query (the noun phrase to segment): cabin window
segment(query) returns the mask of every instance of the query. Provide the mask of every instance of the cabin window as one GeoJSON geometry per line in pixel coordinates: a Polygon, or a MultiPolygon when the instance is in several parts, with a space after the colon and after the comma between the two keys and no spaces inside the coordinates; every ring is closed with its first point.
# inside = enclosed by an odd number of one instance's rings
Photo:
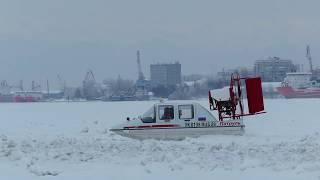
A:
{"type": "Polygon", "coordinates": [[[193,105],[180,105],[178,106],[179,112],[179,119],[193,119],[194,117],[194,109],[193,105]]]}
{"type": "Polygon", "coordinates": [[[163,105],[159,106],[159,116],[160,120],[170,120],[174,119],[174,106],[170,105],[163,105]]]}
{"type": "Polygon", "coordinates": [[[151,108],[146,112],[142,115],[141,120],[143,123],[155,123],[156,121],[156,114],[155,116],[156,112],[154,105],[152,108],[151,108]]]}

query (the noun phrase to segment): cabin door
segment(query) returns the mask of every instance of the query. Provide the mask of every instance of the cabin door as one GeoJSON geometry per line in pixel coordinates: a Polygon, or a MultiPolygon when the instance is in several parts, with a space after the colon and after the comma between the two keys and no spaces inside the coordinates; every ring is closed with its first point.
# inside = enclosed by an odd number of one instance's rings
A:
{"type": "Polygon", "coordinates": [[[183,122],[183,121],[187,122],[192,121],[194,121],[195,117],[195,110],[193,105],[191,104],[187,104],[183,105],[178,105],[178,120],[183,122]]]}

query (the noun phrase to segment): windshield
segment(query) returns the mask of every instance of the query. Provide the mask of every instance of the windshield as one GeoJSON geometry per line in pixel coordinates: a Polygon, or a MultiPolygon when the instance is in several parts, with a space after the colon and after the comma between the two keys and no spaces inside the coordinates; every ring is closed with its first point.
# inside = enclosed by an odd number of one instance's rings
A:
{"type": "Polygon", "coordinates": [[[153,107],[155,106],[151,107],[148,111],[143,114],[141,119],[143,123],[154,123],[155,121],[155,107],[153,107]]]}

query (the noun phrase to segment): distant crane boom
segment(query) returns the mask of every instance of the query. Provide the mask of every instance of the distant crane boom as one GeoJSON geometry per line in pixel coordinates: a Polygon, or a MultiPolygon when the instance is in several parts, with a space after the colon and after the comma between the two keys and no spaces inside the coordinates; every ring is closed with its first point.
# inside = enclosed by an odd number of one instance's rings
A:
{"type": "Polygon", "coordinates": [[[137,58],[138,72],[138,79],[140,80],[144,80],[145,79],[144,75],[142,71],[140,57],[140,52],[138,49],[137,54],[137,58]]]}
{"type": "Polygon", "coordinates": [[[310,47],[311,46],[307,45],[306,50],[306,56],[309,62],[310,73],[311,72],[312,74],[313,70],[312,57],[311,56],[310,47]]]}
{"type": "Polygon", "coordinates": [[[92,70],[88,70],[85,77],[85,81],[88,81],[86,82],[91,81],[96,81],[95,78],[95,77],[92,70]]]}

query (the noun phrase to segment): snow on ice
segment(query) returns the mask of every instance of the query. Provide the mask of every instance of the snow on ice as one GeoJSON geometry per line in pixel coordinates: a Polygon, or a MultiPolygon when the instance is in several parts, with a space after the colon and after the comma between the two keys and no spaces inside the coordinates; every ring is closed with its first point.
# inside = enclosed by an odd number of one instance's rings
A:
{"type": "MultiPolygon", "coordinates": [[[[0,128],[0,179],[60,179],[142,179],[247,179],[320,179],[320,120],[316,117],[320,101],[316,99],[302,99],[292,100],[278,99],[276,100],[266,100],[266,108],[267,114],[246,118],[246,132],[244,136],[205,136],[198,138],[187,138],[181,141],[136,140],[123,137],[110,133],[108,129],[125,120],[127,116],[137,116],[146,110],[155,102],[114,102],[48,103],[10,104],[0,104],[1,123],[0,128]]],[[[207,101],[199,102],[207,107],[207,101]]]]}

